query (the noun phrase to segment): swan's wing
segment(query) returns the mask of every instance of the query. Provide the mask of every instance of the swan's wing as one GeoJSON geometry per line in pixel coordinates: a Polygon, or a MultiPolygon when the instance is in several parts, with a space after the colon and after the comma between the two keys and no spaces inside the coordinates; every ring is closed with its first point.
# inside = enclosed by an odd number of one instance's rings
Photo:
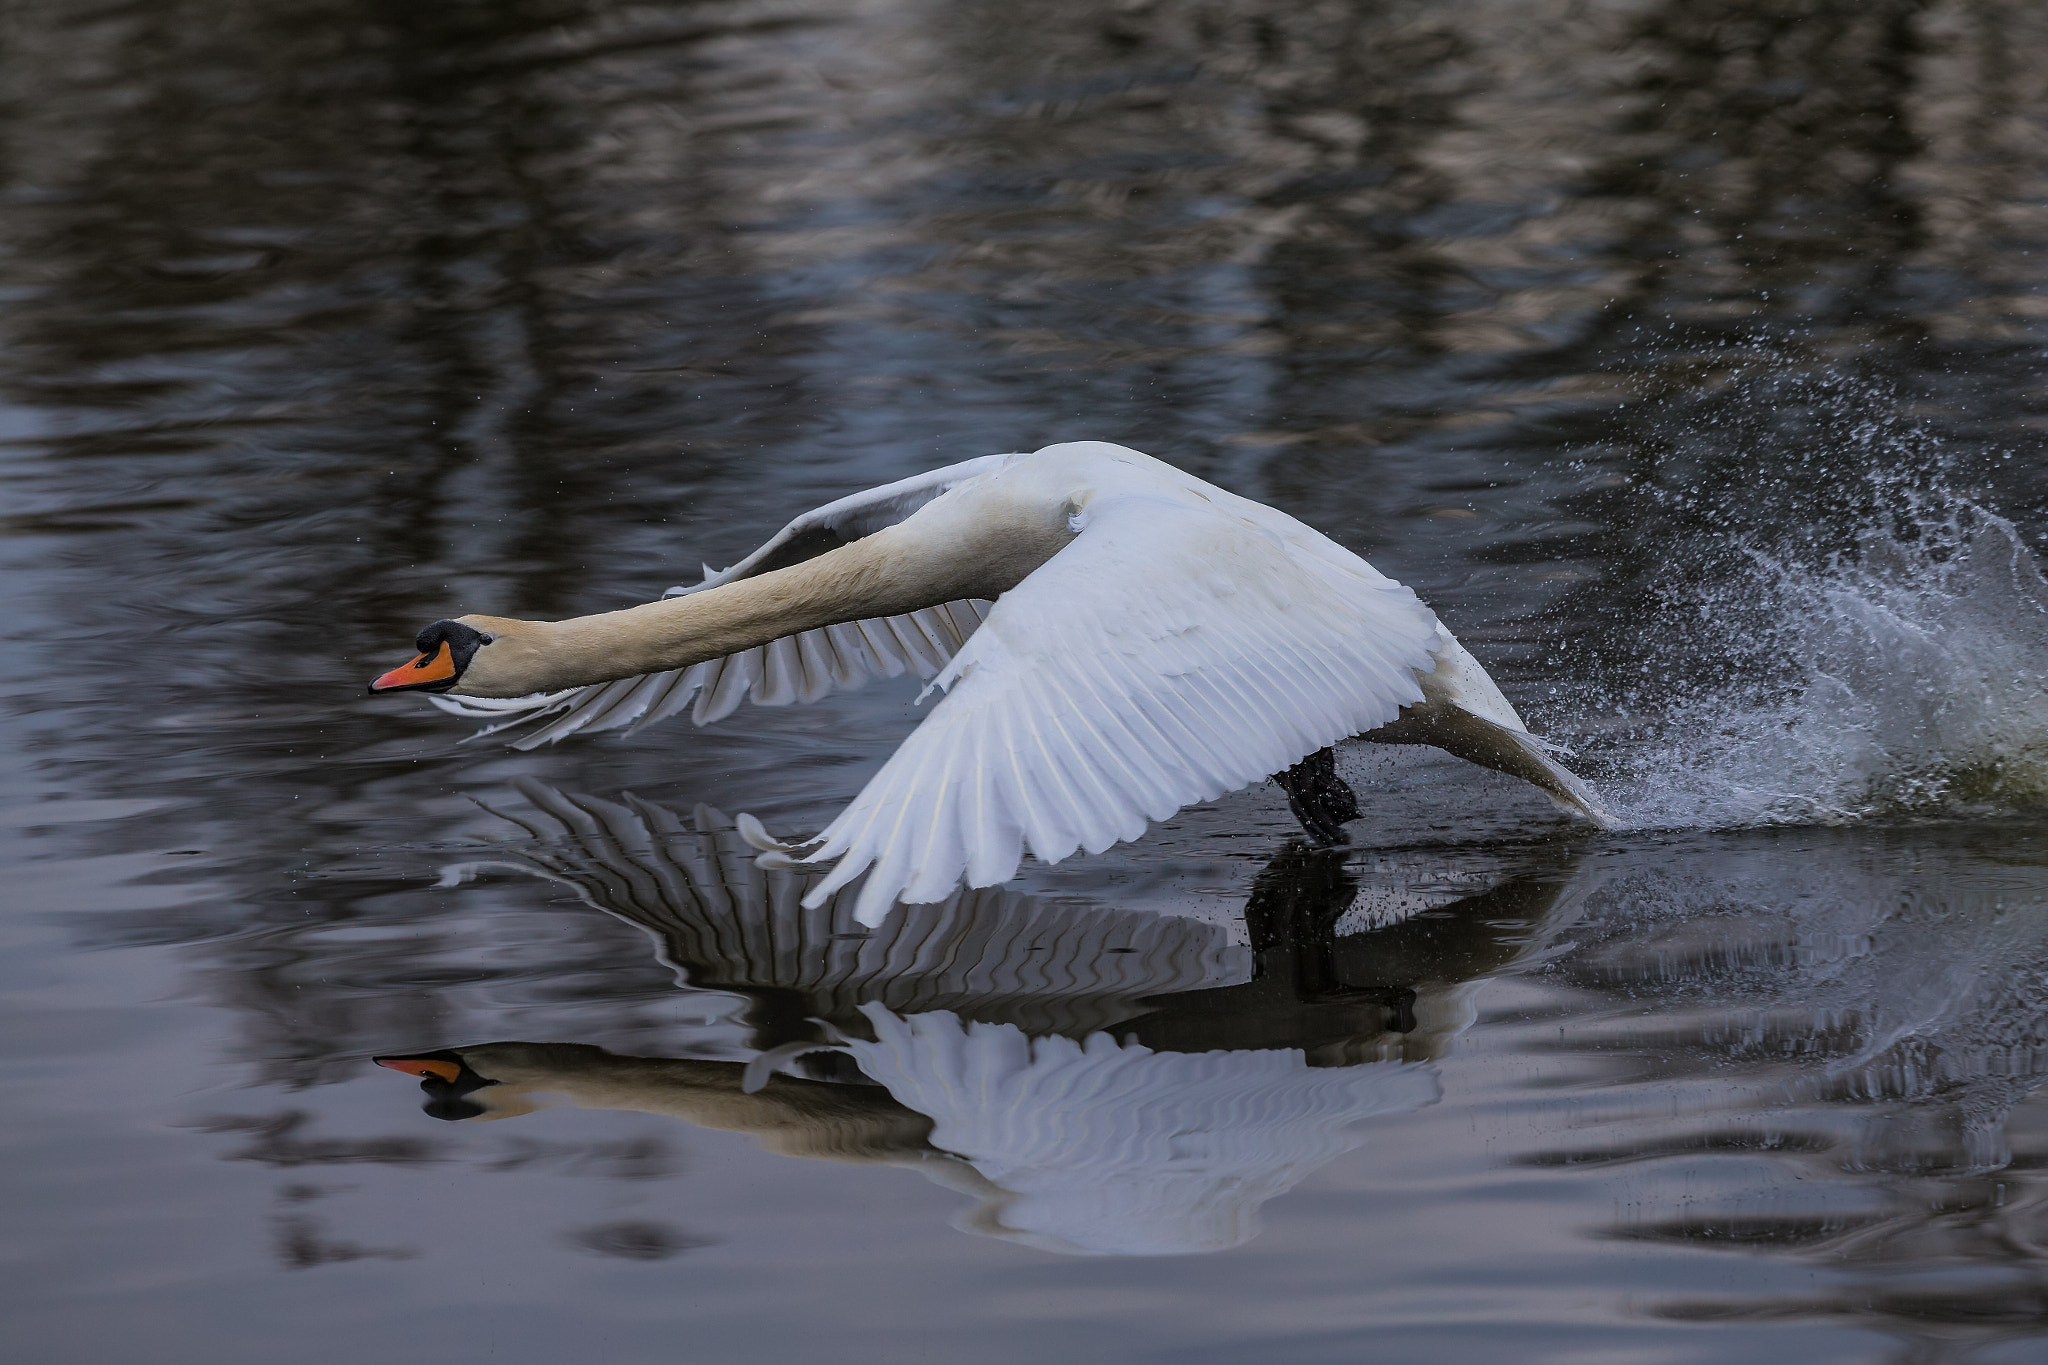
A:
{"type": "MultiPolygon", "coordinates": [[[[574,734],[655,722],[690,708],[698,726],[722,719],[746,700],[765,706],[814,701],[830,692],[910,672],[927,679],[939,671],[986,614],[988,603],[961,600],[898,616],[835,625],[793,635],[736,654],[694,665],[555,693],[506,700],[429,695],[430,702],[456,715],[499,721],[479,735],[545,719],[512,743],[527,750],[574,734]]],[[[961,482],[997,468],[1012,456],[993,454],[847,496],[799,516],[751,554],[724,571],[707,568],[702,583],[668,589],[664,597],[684,595],[803,562],[895,524],[961,482]]]]}
{"type": "Polygon", "coordinates": [[[917,510],[962,482],[996,470],[1015,455],[999,454],[976,458],[843,497],[799,516],[738,563],[720,572],[707,569],[704,582],[667,590],[665,597],[682,595],[797,564],[901,522],[917,510]]]}
{"type": "Polygon", "coordinates": [[[768,706],[814,701],[836,689],[851,689],[874,679],[912,672],[923,679],[935,675],[978,625],[990,603],[959,600],[899,616],[839,624],[786,637],[745,651],[678,669],[646,674],[551,694],[509,699],[468,698],[429,694],[429,701],[452,714],[498,722],[477,733],[477,739],[515,725],[543,721],[511,742],[515,748],[531,749],[577,733],[649,724],[690,709],[695,723],[701,726],[726,717],[745,700],[768,706]]]}
{"type": "Polygon", "coordinates": [[[1266,777],[1316,750],[1387,722],[1422,697],[1416,674],[1433,668],[1438,622],[1415,595],[1290,518],[1263,508],[1256,518],[1192,493],[1105,492],[1089,500],[1076,538],[999,601],[934,684],[951,690],[846,810],[823,831],[810,861],[840,860],[810,896],[820,900],[871,868],[855,912],[864,924],[878,924],[894,901],[942,900],[960,879],[985,887],[1011,878],[1025,849],[1047,862],[1141,836],[1147,821],[1266,777]]]}

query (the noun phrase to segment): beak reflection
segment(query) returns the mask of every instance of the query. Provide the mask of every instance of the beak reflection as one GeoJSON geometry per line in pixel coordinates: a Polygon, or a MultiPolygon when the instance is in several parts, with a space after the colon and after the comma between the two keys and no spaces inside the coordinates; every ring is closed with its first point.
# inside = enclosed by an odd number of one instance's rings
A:
{"type": "Polygon", "coordinates": [[[378,1065],[421,1079],[421,1089],[428,1098],[421,1108],[430,1116],[447,1120],[458,1120],[478,1117],[486,1113],[486,1107],[468,1098],[473,1092],[499,1084],[475,1072],[460,1053],[449,1049],[416,1054],[375,1056],[372,1060],[378,1065]]]}
{"type": "Polygon", "coordinates": [[[446,1052],[418,1057],[379,1056],[372,1059],[378,1065],[425,1079],[436,1079],[448,1085],[457,1081],[463,1068],[460,1058],[446,1052]]]}

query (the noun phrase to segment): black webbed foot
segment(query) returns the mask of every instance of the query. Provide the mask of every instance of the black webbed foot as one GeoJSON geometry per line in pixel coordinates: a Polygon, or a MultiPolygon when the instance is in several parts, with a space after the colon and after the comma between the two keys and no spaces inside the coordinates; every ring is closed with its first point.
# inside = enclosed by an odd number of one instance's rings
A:
{"type": "Polygon", "coordinates": [[[1359,818],[1361,812],[1354,792],[1337,774],[1333,748],[1326,747],[1304,758],[1272,778],[1288,795],[1290,809],[1311,839],[1323,846],[1347,845],[1349,839],[1342,827],[1345,822],[1359,818]]]}

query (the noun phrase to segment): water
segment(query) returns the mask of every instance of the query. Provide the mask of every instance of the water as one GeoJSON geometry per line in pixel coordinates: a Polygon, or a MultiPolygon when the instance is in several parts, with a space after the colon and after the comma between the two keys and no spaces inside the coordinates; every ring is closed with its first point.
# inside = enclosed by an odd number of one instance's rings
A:
{"type": "Polygon", "coordinates": [[[18,0],[0,6],[0,927],[7,1341],[21,1360],[889,1361],[2048,1361],[2048,1037],[2048,594],[2041,585],[2047,16],[2020,3],[1394,4],[457,0],[433,6],[18,0]],[[1348,856],[1308,855],[1271,787],[1184,812],[1143,841],[893,919],[869,936],[742,855],[729,816],[816,830],[916,723],[914,682],[519,752],[363,687],[426,621],[464,609],[549,617],[625,605],[739,557],[795,511],[938,463],[1085,436],[1126,442],[1306,519],[1418,589],[1614,805],[1625,828],[1590,837],[1518,785],[1423,750],[1354,747],[1341,758],[1367,809],[1348,856]],[[372,1056],[440,1058],[426,1094],[372,1056]]]}

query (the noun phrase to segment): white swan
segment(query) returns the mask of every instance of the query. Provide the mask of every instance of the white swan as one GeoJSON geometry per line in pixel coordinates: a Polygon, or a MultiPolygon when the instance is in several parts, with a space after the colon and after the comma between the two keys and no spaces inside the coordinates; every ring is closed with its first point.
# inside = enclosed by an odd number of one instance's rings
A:
{"type": "Polygon", "coordinates": [[[651,604],[553,623],[471,615],[428,625],[415,640],[420,657],[377,678],[372,692],[423,691],[458,714],[551,720],[524,743],[672,715],[694,700],[699,724],[729,713],[744,698],[777,705],[914,669],[947,694],[842,814],[806,845],[777,845],[750,819],[741,826],[759,846],[838,866],[805,899],[814,906],[866,871],[856,917],[874,926],[896,901],[940,901],[961,882],[989,887],[1013,877],[1026,848],[1046,863],[1134,838],[1178,809],[1276,774],[1309,832],[1331,842],[1357,807],[1336,775],[1328,747],[1351,736],[1434,746],[1535,783],[1563,808],[1605,825],[1597,799],[1535,739],[1489,677],[1415,594],[1301,522],[1122,446],[1083,441],[965,462],[842,499],[799,517],[742,562],[651,604]]]}

